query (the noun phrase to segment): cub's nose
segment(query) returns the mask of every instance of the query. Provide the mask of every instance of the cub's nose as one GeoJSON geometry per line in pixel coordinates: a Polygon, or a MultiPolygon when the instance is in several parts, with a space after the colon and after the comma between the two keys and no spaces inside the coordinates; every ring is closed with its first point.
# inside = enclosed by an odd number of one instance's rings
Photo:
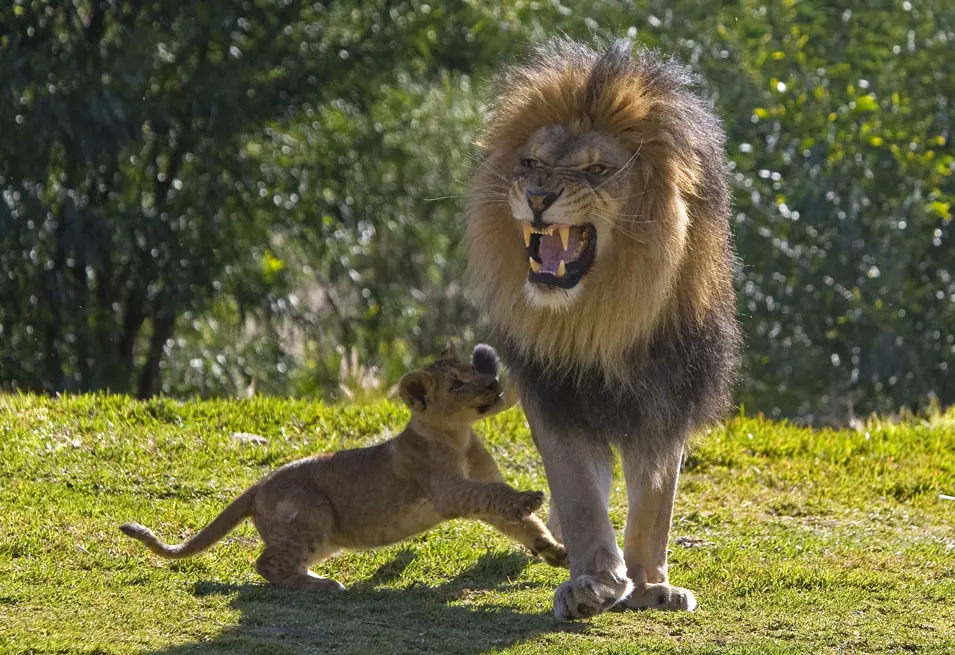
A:
{"type": "Polygon", "coordinates": [[[536,191],[528,190],[526,193],[526,198],[536,220],[539,219],[542,213],[554,203],[558,198],[560,194],[549,191],[536,191]]]}
{"type": "Polygon", "coordinates": [[[503,391],[502,385],[498,379],[492,376],[487,375],[483,377],[481,381],[483,386],[489,390],[495,392],[499,394],[503,391]]]}

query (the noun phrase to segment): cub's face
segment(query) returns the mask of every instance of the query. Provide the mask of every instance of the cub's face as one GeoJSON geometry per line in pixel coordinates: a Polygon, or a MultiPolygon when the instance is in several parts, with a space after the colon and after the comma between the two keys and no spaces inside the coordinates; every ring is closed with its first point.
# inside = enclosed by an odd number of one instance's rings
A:
{"type": "Polygon", "coordinates": [[[630,170],[639,153],[630,153],[609,136],[592,130],[576,135],[562,125],[539,129],[528,141],[520,152],[511,172],[508,200],[512,216],[519,226],[514,238],[522,238],[527,256],[528,273],[525,292],[531,302],[542,307],[565,307],[577,298],[589,274],[612,245],[615,229],[627,236],[629,232],[627,223],[635,219],[627,216],[625,209],[632,194],[630,170]]]}
{"type": "Polygon", "coordinates": [[[442,424],[450,426],[469,425],[481,419],[498,406],[502,399],[502,387],[496,376],[476,369],[472,363],[460,360],[452,348],[443,353],[440,359],[422,369],[406,374],[399,383],[399,391],[403,401],[408,405],[414,416],[418,416],[432,424],[442,424]]]}

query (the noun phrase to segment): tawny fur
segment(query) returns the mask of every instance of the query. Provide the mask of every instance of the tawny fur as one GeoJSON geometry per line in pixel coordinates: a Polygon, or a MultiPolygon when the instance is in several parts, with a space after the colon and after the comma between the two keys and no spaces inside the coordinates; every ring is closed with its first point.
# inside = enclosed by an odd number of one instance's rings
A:
{"type": "Polygon", "coordinates": [[[504,69],[495,90],[484,141],[487,150],[473,178],[467,233],[470,279],[496,340],[518,384],[532,433],[546,469],[551,492],[551,529],[567,546],[572,577],[555,591],[554,613],[562,619],[592,616],[623,600],[628,607],[691,611],[697,603],[691,591],[668,584],[666,549],[681,459],[687,437],[724,414],[739,361],[740,338],[732,280],[735,260],[729,226],[729,198],[723,130],[711,107],[691,90],[692,78],[676,62],[621,40],[599,51],[567,39],[556,39],[536,49],[526,62],[504,69]],[[596,233],[591,268],[567,278],[538,279],[542,262],[523,238],[532,229],[596,233]],[[619,551],[606,503],[614,466],[610,446],[617,446],[623,460],[629,503],[623,553],[619,551]]]}
{"type": "Polygon", "coordinates": [[[451,348],[437,362],[405,376],[399,386],[401,397],[411,409],[412,419],[398,437],[376,446],[305,458],[282,467],[243,493],[206,527],[181,545],[167,546],[140,524],[124,524],[121,530],[144,543],[152,552],[171,559],[194,555],[212,546],[249,516],[266,545],[256,564],[257,571],[273,584],[289,588],[342,589],[337,581],[315,575],[308,568],[342,549],[368,549],[396,543],[455,517],[483,519],[555,566],[567,566],[566,552],[532,512],[542,504],[543,494],[533,491],[517,491],[506,484],[496,464],[471,427],[477,421],[515,405],[517,398],[512,389],[504,392],[496,377],[496,355],[493,362],[493,375],[489,373],[487,346],[474,357],[481,370],[459,360],[451,348]]]}
{"type": "MultiPolygon", "coordinates": [[[[468,226],[469,266],[472,287],[495,326],[515,341],[525,354],[564,370],[577,366],[599,365],[617,383],[628,383],[627,356],[634,347],[648,342],[655,334],[687,322],[699,323],[710,308],[732,306],[732,256],[728,254],[728,225],[700,212],[696,199],[707,190],[702,183],[703,170],[723,163],[722,141],[700,148],[689,130],[708,128],[714,121],[679,92],[666,85],[649,68],[644,76],[615,75],[608,70],[606,84],[595,95],[590,73],[599,56],[591,50],[565,42],[535,59],[533,65],[507,69],[499,82],[484,140],[488,152],[475,174],[468,226]],[[555,125],[566,125],[579,134],[591,130],[614,137],[629,153],[639,153],[624,175],[630,177],[630,196],[617,222],[620,228],[600,236],[613,239],[613,248],[599,257],[586,281],[588,293],[582,293],[569,312],[541,312],[532,307],[523,292],[528,268],[519,229],[506,200],[511,171],[520,152],[536,131],[555,125]]],[[[718,203],[717,213],[725,213],[727,198],[707,198],[718,203]]]]}

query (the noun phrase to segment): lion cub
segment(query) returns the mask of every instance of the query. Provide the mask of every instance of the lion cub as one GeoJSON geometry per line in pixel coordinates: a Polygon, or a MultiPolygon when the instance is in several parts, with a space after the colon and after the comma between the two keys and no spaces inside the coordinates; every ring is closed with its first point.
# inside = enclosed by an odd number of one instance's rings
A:
{"type": "Polygon", "coordinates": [[[308,568],[342,549],[368,549],[396,543],[452,518],[479,518],[521,543],[554,566],[567,566],[566,551],[532,512],[542,505],[542,492],[516,490],[506,484],[494,460],[472,429],[473,423],[516,404],[516,393],[503,393],[497,377],[498,359],[493,349],[482,344],[474,349],[471,363],[461,361],[450,343],[437,362],[405,375],[399,383],[400,396],[411,410],[411,420],[399,436],[376,446],[308,457],[285,465],[245,491],[205,528],[181,545],[166,546],[149,529],[131,522],[119,528],[162,557],[179,558],[197,554],[220,540],[246,517],[250,517],[266,546],[255,564],[257,572],[276,586],[298,589],[344,589],[339,582],[313,574],[308,568]]]}

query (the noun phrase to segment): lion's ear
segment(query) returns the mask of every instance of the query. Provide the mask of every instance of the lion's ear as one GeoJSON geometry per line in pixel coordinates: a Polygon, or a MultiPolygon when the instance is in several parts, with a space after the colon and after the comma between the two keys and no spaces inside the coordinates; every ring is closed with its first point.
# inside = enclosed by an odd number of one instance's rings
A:
{"type": "Polygon", "coordinates": [[[445,345],[439,357],[440,360],[449,361],[459,361],[460,359],[455,345],[453,341],[449,340],[445,345]]]}
{"type": "Polygon", "coordinates": [[[427,408],[429,395],[433,382],[432,377],[423,371],[414,371],[405,375],[399,382],[399,394],[402,400],[409,408],[413,413],[422,412],[427,408]]]}

